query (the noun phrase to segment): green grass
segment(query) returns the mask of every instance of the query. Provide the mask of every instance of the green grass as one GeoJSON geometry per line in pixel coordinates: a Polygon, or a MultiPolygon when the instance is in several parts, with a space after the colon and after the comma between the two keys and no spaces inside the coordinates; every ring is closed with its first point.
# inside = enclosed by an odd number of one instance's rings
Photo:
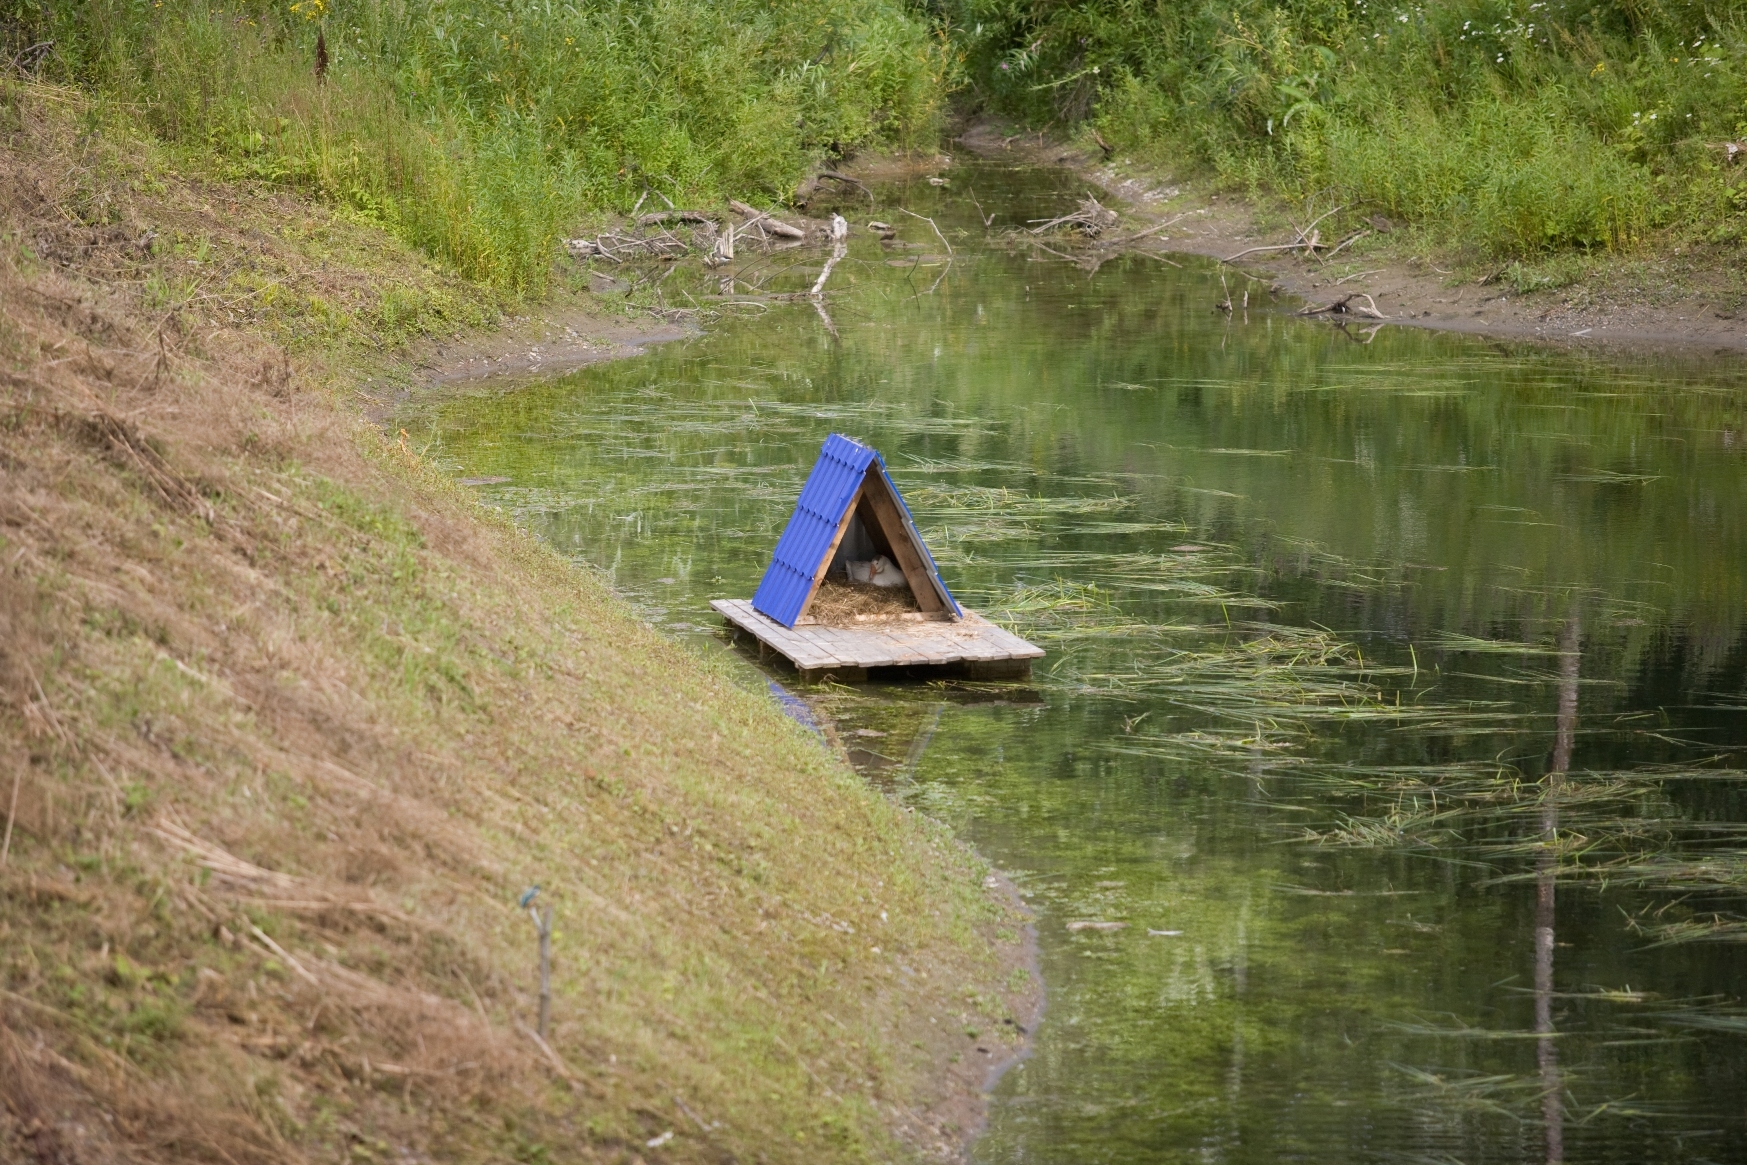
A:
{"type": "Polygon", "coordinates": [[[305,0],[298,4],[205,0],[162,6],[123,0],[0,5],[0,48],[9,56],[30,44],[53,41],[39,73],[95,92],[141,128],[178,149],[188,165],[221,178],[261,180],[311,194],[382,227],[469,278],[527,296],[545,290],[560,239],[588,214],[650,202],[782,197],[820,159],[865,145],[933,142],[951,62],[938,40],[896,0],[840,0],[829,5],[671,0],[573,5],[427,0],[305,0]],[[318,30],[330,57],[325,79],[314,73],[318,30]]]}
{"type": "Polygon", "coordinates": [[[1048,7],[1001,0],[961,0],[951,10],[977,96],[985,105],[1042,124],[1099,131],[1110,144],[1148,159],[1195,162],[1232,188],[1355,210],[1341,226],[1380,212],[1418,225],[1439,241],[1506,258],[1623,248],[1668,228],[1715,244],[1747,238],[1747,166],[1728,165],[1718,143],[1747,137],[1747,10],[1736,0],[1646,6],[1599,0],[1441,0],[1417,6],[1386,0],[1247,0],[1166,6],[1123,0],[1082,0],[1048,7]]]}
{"type": "MultiPolygon", "coordinates": [[[[896,1114],[934,1100],[968,1023],[987,1029],[1005,1016],[976,1010],[1012,971],[999,952],[1016,922],[982,894],[985,866],[938,827],[869,790],[728,661],[665,639],[636,618],[600,575],[578,569],[476,500],[403,440],[357,415],[360,373],[408,377],[389,355],[411,336],[489,322],[508,300],[429,267],[389,236],[267,184],[174,172],[174,143],[126,136],[114,108],[66,87],[0,77],[0,755],[0,812],[12,832],[0,874],[0,1084],[11,1112],[82,1113],[58,1155],[146,1157],[171,1144],[175,1160],[626,1160],[669,1131],[661,1160],[861,1161],[903,1159],[896,1114]],[[520,1029],[534,1021],[532,927],[516,896],[536,881],[556,911],[551,1039],[566,1075],[520,1029]],[[101,435],[135,433],[134,454],[101,435]]],[[[0,1120],[0,1159],[25,1153],[19,1121],[0,1120]]]]}

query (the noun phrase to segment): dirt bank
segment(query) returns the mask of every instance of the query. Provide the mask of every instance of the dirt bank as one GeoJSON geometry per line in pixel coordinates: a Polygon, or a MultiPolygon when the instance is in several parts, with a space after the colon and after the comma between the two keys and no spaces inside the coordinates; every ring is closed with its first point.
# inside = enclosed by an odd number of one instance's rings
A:
{"type": "Polygon", "coordinates": [[[437,270],[368,225],[273,188],[204,177],[70,90],[0,79],[0,980],[0,1160],[102,1163],[434,1160],[804,1162],[956,1157],[975,1122],[981,1081],[964,1082],[966,1029],[997,1033],[1004,1053],[1032,1004],[1018,913],[984,883],[987,868],[934,824],[885,800],[719,662],[655,634],[604,585],[498,517],[364,415],[441,366],[550,365],[546,336],[565,334],[565,360],[620,352],[657,334],[618,320],[597,331],[575,317],[510,319],[516,306],[437,270]],[[533,905],[555,907],[549,1025],[541,1040],[535,929],[519,901],[536,886],[533,905]]]}
{"type": "MultiPolygon", "coordinates": [[[[1550,263],[1541,267],[1460,264],[1441,259],[1423,240],[1380,217],[1372,221],[1369,234],[1326,263],[1273,251],[1236,259],[1230,266],[1311,307],[1353,295],[1392,324],[1575,346],[1671,347],[1689,352],[1739,353],[1747,350],[1747,275],[1738,249],[1673,246],[1664,255],[1651,252],[1550,263]]],[[[1183,215],[1179,223],[1139,245],[1160,254],[1183,253],[1226,259],[1247,250],[1290,242],[1295,234],[1279,213],[1213,190],[1206,182],[1128,163],[984,118],[968,125],[956,140],[979,155],[1068,167],[1116,199],[1138,229],[1183,215]]],[[[1380,321],[1351,315],[1349,326],[1367,329],[1380,321]]]]}

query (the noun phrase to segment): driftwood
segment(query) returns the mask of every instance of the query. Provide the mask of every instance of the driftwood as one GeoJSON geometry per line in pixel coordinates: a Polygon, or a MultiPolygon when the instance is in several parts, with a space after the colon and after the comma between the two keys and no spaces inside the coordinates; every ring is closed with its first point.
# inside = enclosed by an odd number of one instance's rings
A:
{"type": "Polygon", "coordinates": [[[567,240],[566,247],[571,254],[579,258],[601,257],[620,263],[627,257],[648,256],[676,256],[690,250],[690,244],[666,231],[662,231],[658,235],[646,236],[625,235],[615,232],[605,232],[593,239],[580,238],[567,240]]]}
{"type": "MultiPolygon", "coordinates": [[[[1303,249],[1307,256],[1322,257],[1317,255],[1318,249],[1328,247],[1321,240],[1320,232],[1316,228],[1324,220],[1346,208],[1342,205],[1333,208],[1316,218],[1304,228],[1295,228],[1295,240],[1289,243],[1248,248],[1231,256],[1222,258],[1221,262],[1230,263],[1252,254],[1303,249]]],[[[1341,243],[1333,251],[1341,250],[1366,232],[1362,231],[1341,243]]]]}
{"type": "Polygon", "coordinates": [[[764,227],[774,234],[791,239],[805,239],[805,232],[801,229],[773,218],[769,212],[762,212],[741,201],[730,199],[729,204],[732,209],[743,216],[747,216],[748,221],[739,228],[743,231],[756,224],[764,227]]]}
{"type": "Polygon", "coordinates": [[[1031,234],[1041,234],[1055,228],[1065,226],[1076,227],[1089,238],[1096,238],[1117,223],[1119,217],[1116,212],[1103,206],[1093,196],[1089,195],[1079,203],[1076,211],[1047,220],[1030,220],[1042,224],[1032,228],[1031,234]]]}
{"type": "MultiPolygon", "coordinates": [[[[730,199],[727,213],[675,207],[638,215],[650,191],[632,207],[630,223],[594,236],[564,240],[567,251],[579,260],[603,259],[617,264],[636,259],[670,261],[688,254],[699,254],[705,266],[714,269],[735,260],[737,249],[746,243],[763,252],[774,252],[800,246],[810,238],[836,243],[841,253],[849,225],[836,215],[822,231],[816,227],[806,228],[785,222],[738,199],[730,199]]],[[[800,298],[818,298],[830,270],[845,254],[833,254],[812,293],[800,293],[800,298]]],[[[657,315],[672,312],[663,305],[657,315]]]]}
{"type": "Polygon", "coordinates": [[[1188,216],[1186,212],[1178,215],[1171,219],[1159,223],[1138,232],[1112,240],[1106,240],[1106,245],[1122,245],[1134,242],[1168,228],[1188,216]]]}
{"type": "Polygon", "coordinates": [[[1374,299],[1366,293],[1350,293],[1325,305],[1308,307],[1299,311],[1297,315],[1308,316],[1327,314],[1352,314],[1378,320],[1388,320],[1387,316],[1376,308],[1374,299]],[[1369,306],[1358,305],[1353,301],[1363,298],[1369,306]]]}
{"type": "Polygon", "coordinates": [[[916,213],[900,207],[900,212],[928,223],[945,248],[950,259],[955,256],[950,243],[941,231],[934,219],[916,213]]]}
{"type": "Polygon", "coordinates": [[[673,222],[694,224],[715,223],[718,217],[707,212],[695,210],[671,210],[653,212],[639,216],[635,220],[638,226],[647,226],[660,223],[673,222]]]}
{"type": "Polygon", "coordinates": [[[846,241],[848,230],[847,223],[841,216],[833,215],[829,232],[834,244],[832,254],[825,264],[809,293],[809,297],[816,301],[820,300],[825,285],[833,269],[848,254],[846,241]]]}
{"type": "Polygon", "coordinates": [[[1328,252],[1327,256],[1318,256],[1324,263],[1352,243],[1372,232],[1368,229],[1362,229],[1347,238],[1328,252]]]}

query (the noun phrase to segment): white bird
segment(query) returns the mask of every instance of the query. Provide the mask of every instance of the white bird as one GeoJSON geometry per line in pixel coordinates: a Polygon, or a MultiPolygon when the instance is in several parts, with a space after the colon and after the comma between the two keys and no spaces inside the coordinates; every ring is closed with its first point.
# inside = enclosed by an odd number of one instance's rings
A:
{"type": "Polygon", "coordinates": [[[846,564],[850,581],[870,584],[879,587],[894,588],[907,585],[902,571],[884,555],[879,555],[869,562],[849,560],[846,564]]]}

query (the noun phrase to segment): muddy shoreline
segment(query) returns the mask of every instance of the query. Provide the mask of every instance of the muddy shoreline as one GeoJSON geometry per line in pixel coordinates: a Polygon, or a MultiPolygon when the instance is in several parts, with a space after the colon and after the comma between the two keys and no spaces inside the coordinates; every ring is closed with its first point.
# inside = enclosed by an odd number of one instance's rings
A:
{"type": "MultiPolygon", "coordinates": [[[[1516,294],[1501,281],[1445,268],[1430,254],[1408,254],[1393,234],[1375,233],[1357,251],[1327,263],[1273,253],[1247,256],[1229,264],[1230,269],[1263,280],[1272,291],[1315,306],[1349,294],[1368,296],[1383,320],[1346,316],[1349,326],[1367,329],[1380,323],[1534,342],[1568,348],[1672,349],[1686,355],[1747,353],[1747,309],[1742,303],[1744,283],[1725,253],[1678,246],[1670,254],[1619,259],[1568,287],[1516,294]]],[[[983,118],[969,125],[954,141],[979,156],[1069,169],[1119,202],[1138,230],[1184,215],[1176,225],[1140,245],[1152,253],[1194,255],[1224,260],[1248,249],[1290,242],[1290,230],[1268,229],[1258,208],[1242,199],[1214,192],[1209,184],[1118,161],[1115,165],[1090,152],[983,118]]]]}

